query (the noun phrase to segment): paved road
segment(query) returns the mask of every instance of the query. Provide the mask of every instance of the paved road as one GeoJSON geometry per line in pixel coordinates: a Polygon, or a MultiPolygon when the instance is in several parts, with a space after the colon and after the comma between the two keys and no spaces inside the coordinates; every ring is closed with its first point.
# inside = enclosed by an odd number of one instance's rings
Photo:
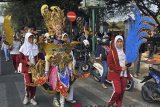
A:
{"type": "MultiPolygon", "coordinates": [[[[0,107],[34,107],[30,104],[26,106],[22,104],[23,99],[24,95],[24,89],[23,76],[20,74],[14,74],[12,63],[11,61],[9,62],[5,62],[3,58],[2,56],[1,63],[2,71],[2,75],[0,75],[0,107]]],[[[82,104],[82,107],[107,107],[105,102],[108,100],[112,93],[112,87],[108,85],[109,88],[107,89],[103,89],[100,84],[94,81],[91,75],[89,78],[85,79],[77,80],[74,85],[75,89],[74,93],[74,97],[77,101],[77,102],[82,104]]],[[[156,103],[152,104],[144,102],[141,97],[140,94],[140,92],[134,89],[133,90],[125,93],[123,102],[123,106],[126,107],[159,107],[160,103],[156,103]]],[[[36,98],[39,103],[36,107],[53,107],[52,104],[52,96],[47,96],[49,95],[45,94],[41,88],[38,88],[36,96],[36,98]]],[[[68,103],[64,106],[67,107],[72,107],[72,105],[68,103]]]]}

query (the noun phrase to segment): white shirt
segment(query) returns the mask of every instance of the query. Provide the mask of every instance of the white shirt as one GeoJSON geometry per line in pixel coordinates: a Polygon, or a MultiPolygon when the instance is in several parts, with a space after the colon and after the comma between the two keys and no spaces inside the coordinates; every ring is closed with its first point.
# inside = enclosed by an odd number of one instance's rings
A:
{"type": "Polygon", "coordinates": [[[4,41],[2,44],[1,50],[8,49],[9,49],[9,45],[4,44],[4,41]]]}
{"type": "Polygon", "coordinates": [[[11,54],[19,54],[19,50],[21,45],[20,41],[13,41],[12,49],[10,53],[11,54]]]}
{"type": "Polygon", "coordinates": [[[88,39],[88,35],[85,34],[85,38],[88,39]]]}

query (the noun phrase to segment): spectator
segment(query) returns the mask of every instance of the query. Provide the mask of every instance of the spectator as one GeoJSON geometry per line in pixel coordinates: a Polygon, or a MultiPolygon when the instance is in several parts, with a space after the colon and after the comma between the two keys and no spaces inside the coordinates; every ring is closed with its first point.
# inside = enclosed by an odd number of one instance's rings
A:
{"type": "Polygon", "coordinates": [[[141,75],[140,70],[140,65],[142,53],[146,52],[145,51],[145,46],[146,44],[145,43],[140,46],[140,47],[138,56],[135,62],[134,63],[134,68],[135,74],[133,76],[136,78],[141,75]]]}
{"type": "Polygon", "coordinates": [[[2,44],[1,50],[3,50],[5,55],[5,60],[8,61],[10,60],[10,56],[9,47],[9,43],[8,42],[4,40],[4,42],[2,44]]]}
{"type": "Polygon", "coordinates": [[[86,39],[85,34],[86,33],[82,32],[80,37],[79,40],[82,44],[83,40],[85,40],[86,39]]]}
{"type": "Polygon", "coordinates": [[[122,101],[123,97],[126,87],[127,83],[127,79],[130,79],[131,78],[129,72],[127,72],[127,68],[126,65],[130,66],[130,64],[127,64],[126,61],[126,56],[124,52],[123,43],[123,37],[119,35],[117,36],[116,36],[114,41],[114,45],[112,46],[115,46],[111,48],[111,52],[110,50],[107,57],[108,68],[109,66],[108,80],[111,80],[112,82],[112,86],[113,84],[114,89],[113,93],[108,103],[108,107],[112,107],[115,102],[118,105],[115,107],[122,107],[122,101]]]}
{"type": "MultiPolygon", "coordinates": [[[[67,99],[66,98],[67,102],[70,102],[70,103],[76,103],[76,100],[73,99],[73,92],[74,92],[74,87],[73,87],[73,84],[70,85],[70,90],[69,90],[69,93],[67,99]]],[[[63,42],[70,42],[70,40],[69,37],[67,33],[64,33],[62,34],[62,40],[63,42]]],[[[75,67],[76,61],[73,55],[73,52],[71,51],[71,53],[70,53],[72,56],[73,57],[73,61],[72,63],[74,68],[75,67]]],[[[74,69],[75,69],[75,68],[74,69]]]]}
{"type": "Polygon", "coordinates": [[[19,57],[19,51],[21,44],[19,40],[15,35],[14,38],[13,45],[11,47],[11,51],[10,52],[12,59],[13,64],[15,71],[15,73],[19,72],[17,71],[19,63],[18,61],[19,57]]]}
{"type": "Polygon", "coordinates": [[[105,86],[105,81],[107,78],[108,68],[107,59],[107,55],[110,49],[109,50],[109,46],[108,48],[106,41],[107,43],[106,39],[102,39],[102,45],[100,49],[100,58],[102,63],[103,69],[103,73],[101,79],[101,83],[103,88],[107,88],[106,84],[105,86]]]}
{"type": "Polygon", "coordinates": [[[97,60],[100,56],[100,51],[102,47],[101,44],[102,46],[100,38],[97,38],[97,43],[95,55],[95,56],[97,60]]]}
{"type": "Polygon", "coordinates": [[[39,50],[37,45],[33,43],[33,34],[31,33],[26,33],[25,38],[24,44],[21,47],[19,51],[20,51],[20,57],[19,55],[20,63],[22,63],[22,72],[24,75],[25,89],[25,93],[26,91],[25,96],[23,102],[24,106],[25,105],[29,103],[29,100],[32,105],[37,105],[37,103],[35,99],[36,90],[36,86],[33,83],[31,73],[29,72],[29,68],[30,66],[34,66],[38,60],[38,56],[39,50]]]}

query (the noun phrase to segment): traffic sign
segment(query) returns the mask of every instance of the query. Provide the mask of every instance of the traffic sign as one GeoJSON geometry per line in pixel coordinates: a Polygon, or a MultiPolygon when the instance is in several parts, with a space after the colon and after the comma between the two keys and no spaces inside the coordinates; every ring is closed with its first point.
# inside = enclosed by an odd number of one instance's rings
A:
{"type": "Polygon", "coordinates": [[[77,16],[75,12],[71,11],[67,13],[67,18],[68,18],[70,22],[74,22],[76,20],[77,16]]]}

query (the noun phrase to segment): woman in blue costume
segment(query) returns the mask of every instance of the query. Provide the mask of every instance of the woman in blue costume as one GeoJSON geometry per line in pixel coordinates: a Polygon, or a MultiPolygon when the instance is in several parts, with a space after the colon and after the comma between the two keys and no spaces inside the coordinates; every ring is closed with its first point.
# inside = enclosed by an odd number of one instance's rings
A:
{"type": "MultiPolygon", "coordinates": [[[[57,107],[64,107],[65,99],[66,97],[67,99],[69,87],[70,75],[72,75],[72,71],[70,66],[69,67],[67,62],[66,65],[65,63],[63,68],[60,68],[60,66],[58,66],[53,63],[52,63],[50,64],[49,65],[50,67],[49,71],[46,71],[46,75],[47,74],[49,78],[49,82],[51,85],[53,90],[56,94],[54,96],[53,101],[53,105],[57,107]],[[58,102],[58,100],[57,99],[60,94],[60,101],[58,102]],[[60,102],[60,105],[59,103],[60,102]]],[[[55,56],[58,55],[63,56],[64,54],[62,53],[65,53],[65,49],[63,47],[63,43],[61,39],[62,39],[62,33],[58,31],[57,35],[54,35],[54,41],[53,39],[54,44],[58,44],[59,46],[58,50],[55,50],[54,53],[53,57],[57,57],[55,56]]],[[[59,59],[59,65],[62,64],[63,60],[64,59],[59,59]]],[[[72,63],[72,60],[69,64],[70,65],[72,63]]],[[[67,56],[68,57],[71,55],[67,56]]]]}
{"type": "Polygon", "coordinates": [[[41,8],[41,13],[43,17],[47,28],[49,33],[49,35],[54,35],[53,43],[47,43],[45,48],[46,52],[45,63],[45,72],[49,79],[49,82],[52,88],[55,93],[53,100],[54,107],[64,107],[65,100],[68,96],[69,85],[70,77],[72,74],[72,57],[70,54],[71,48],[69,43],[62,42],[62,32],[64,27],[65,17],[63,10],[56,6],[51,6],[49,10],[48,5],[44,4],[41,8]],[[57,96],[60,95],[60,100],[58,103],[57,96]],[[60,101],[60,105],[59,103],[60,101]]]}

